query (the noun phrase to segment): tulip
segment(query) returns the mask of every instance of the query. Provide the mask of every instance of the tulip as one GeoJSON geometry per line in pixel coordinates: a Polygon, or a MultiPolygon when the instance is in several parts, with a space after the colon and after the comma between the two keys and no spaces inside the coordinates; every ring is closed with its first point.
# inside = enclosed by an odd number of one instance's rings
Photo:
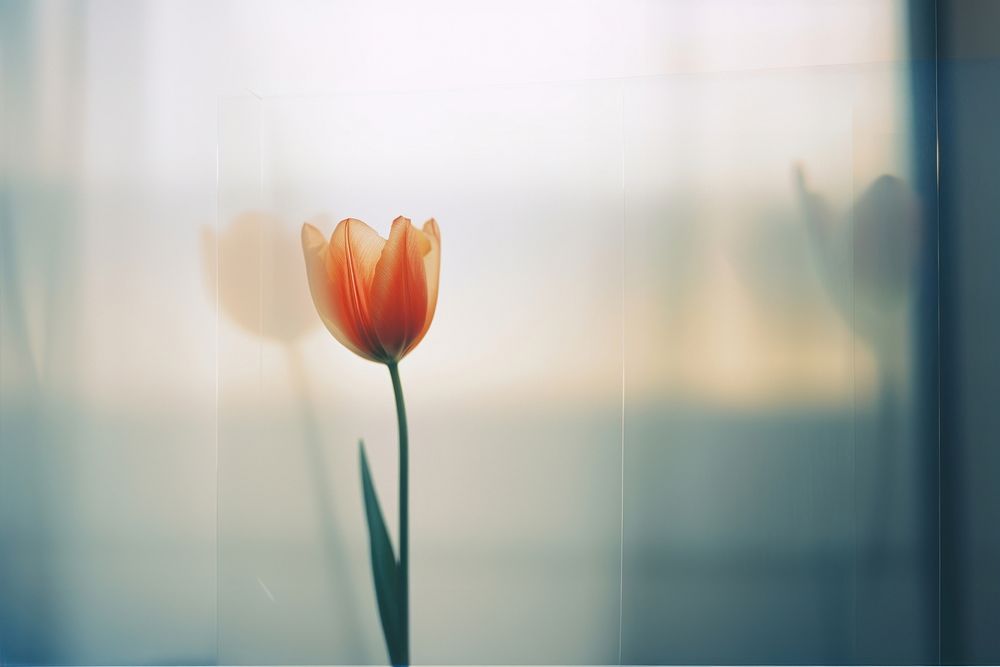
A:
{"type": "Polygon", "coordinates": [[[311,293],[318,313],[331,334],[348,349],[369,360],[390,364],[398,362],[420,342],[428,330],[436,308],[440,258],[440,237],[437,223],[430,218],[419,231],[406,217],[396,217],[387,241],[362,221],[350,218],[340,221],[328,243],[319,230],[307,223],[302,228],[302,241],[311,293]]]}
{"type": "Polygon", "coordinates": [[[328,243],[318,229],[306,223],[302,228],[302,244],[310,289],[317,312],[331,334],[346,347],[365,359],[386,364],[389,370],[396,406],[399,436],[399,559],[395,556],[369,470],[363,441],[359,443],[363,496],[369,532],[372,568],[380,618],[391,664],[409,665],[408,500],[408,431],[398,364],[424,337],[434,316],[437,299],[440,258],[440,232],[434,219],[428,220],[420,231],[406,217],[395,218],[387,241],[362,221],[351,218],[339,222],[328,243]]]}

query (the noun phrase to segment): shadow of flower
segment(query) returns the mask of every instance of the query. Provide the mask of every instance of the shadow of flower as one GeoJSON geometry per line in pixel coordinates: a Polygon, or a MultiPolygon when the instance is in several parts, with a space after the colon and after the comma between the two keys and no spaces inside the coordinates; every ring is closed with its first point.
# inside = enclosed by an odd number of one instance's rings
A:
{"type": "Polygon", "coordinates": [[[889,553],[900,524],[899,499],[907,484],[900,477],[913,453],[911,389],[909,377],[912,331],[910,303],[916,276],[922,232],[917,195],[899,178],[884,174],[873,181],[854,202],[850,209],[838,215],[823,197],[808,188],[804,169],[797,165],[793,176],[821,274],[831,301],[854,331],[869,342],[876,356],[881,385],[870,431],[858,430],[855,437],[862,446],[855,449],[856,470],[863,471],[856,483],[867,526],[859,527],[857,568],[872,595],[885,595],[891,579],[886,573],[895,565],[889,553]]]}
{"type": "Polygon", "coordinates": [[[854,330],[872,344],[882,366],[889,362],[889,348],[896,346],[901,327],[906,325],[906,309],[913,284],[920,238],[919,210],[915,193],[898,177],[884,174],[870,184],[848,210],[838,215],[824,198],[808,188],[804,168],[798,165],[795,169],[795,185],[822,278],[832,301],[841,315],[854,330]]]}
{"type": "Polygon", "coordinates": [[[336,518],[333,488],[321,425],[310,398],[308,372],[300,350],[299,340],[321,324],[311,300],[299,234],[299,225],[287,225],[277,217],[263,212],[249,211],[238,215],[218,235],[213,228],[203,227],[201,235],[201,249],[206,286],[224,317],[252,336],[279,344],[284,348],[303,447],[304,463],[311,477],[310,491],[320,519],[317,531],[329,570],[328,575],[329,600],[341,626],[335,634],[337,655],[330,655],[330,660],[357,664],[368,660],[362,641],[357,611],[354,605],[354,578],[347,561],[347,552],[336,518]]]}
{"type": "Polygon", "coordinates": [[[226,318],[250,334],[277,342],[292,343],[320,324],[309,295],[297,226],[283,225],[280,219],[266,213],[250,211],[237,216],[218,235],[213,227],[202,228],[201,245],[204,272],[212,298],[218,297],[218,305],[226,318]]]}

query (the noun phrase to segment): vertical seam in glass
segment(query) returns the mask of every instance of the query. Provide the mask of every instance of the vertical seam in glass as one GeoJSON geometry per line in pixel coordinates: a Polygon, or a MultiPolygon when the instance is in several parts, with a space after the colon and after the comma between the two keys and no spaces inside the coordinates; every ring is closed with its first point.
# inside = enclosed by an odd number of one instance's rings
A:
{"type": "Polygon", "coordinates": [[[221,256],[219,239],[221,230],[220,221],[222,210],[221,179],[221,162],[222,150],[220,144],[222,140],[222,124],[221,120],[223,100],[219,98],[217,112],[216,145],[216,212],[215,277],[215,352],[215,445],[216,525],[215,529],[216,551],[215,642],[216,664],[220,664],[220,646],[221,624],[220,614],[221,594],[221,482],[220,447],[220,367],[219,356],[220,310],[221,256]]]}
{"type": "MultiPolygon", "coordinates": [[[[857,464],[858,449],[857,436],[858,403],[857,396],[857,364],[856,353],[857,341],[855,261],[855,238],[856,222],[852,211],[849,242],[850,254],[850,268],[851,320],[849,330],[851,349],[851,393],[852,397],[851,440],[851,452],[852,482],[854,490],[853,499],[853,525],[854,535],[852,591],[852,613],[853,617],[852,630],[852,661],[858,664],[858,599],[859,537],[862,533],[859,529],[858,469],[857,464]]],[[[854,165],[857,136],[856,132],[857,114],[856,107],[852,109],[851,122],[851,163],[854,165]]],[[[852,167],[851,188],[851,201],[857,202],[856,180],[852,167]]],[[[882,382],[882,378],[878,377],[878,382],[882,382]]],[[[864,550],[869,547],[865,543],[864,550]]]]}
{"type": "MultiPolygon", "coordinates": [[[[263,289],[264,273],[263,269],[264,255],[264,216],[258,216],[258,345],[258,389],[260,397],[263,398],[264,386],[263,354],[264,346],[264,337],[263,324],[264,318],[263,289]]],[[[264,155],[262,118],[263,110],[263,101],[258,95],[257,100],[258,109],[257,122],[258,192],[257,209],[263,211],[264,190],[264,155]]]]}
{"type": "Polygon", "coordinates": [[[620,427],[620,522],[619,567],[619,616],[618,639],[618,665],[622,664],[623,649],[624,555],[625,483],[625,438],[626,364],[626,259],[626,172],[625,93],[626,81],[620,81],[620,120],[621,200],[622,204],[621,231],[621,325],[621,382],[620,427]]]}

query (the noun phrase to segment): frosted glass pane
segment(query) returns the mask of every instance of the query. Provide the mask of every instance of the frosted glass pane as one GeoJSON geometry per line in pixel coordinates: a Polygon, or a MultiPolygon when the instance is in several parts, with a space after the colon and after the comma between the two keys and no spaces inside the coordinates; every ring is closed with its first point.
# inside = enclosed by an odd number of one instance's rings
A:
{"type": "Polygon", "coordinates": [[[362,218],[385,236],[394,216],[439,220],[442,236],[442,274],[437,316],[425,340],[400,366],[411,423],[411,523],[412,655],[417,663],[605,663],[617,660],[620,532],[622,195],[620,83],[485,89],[408,95],[358,95],[232,99],[222,104],[220,266],[220,660],[229,663],[370,663],[385,660],[373,590],[361,500],[357,440],[364,436],[388,526],[396,526],[396,425],[386,368],[357,358],[333,340],[309,304],[298,238],[303,221],[310,220],[329,234],[338,219],[362,218]]]}

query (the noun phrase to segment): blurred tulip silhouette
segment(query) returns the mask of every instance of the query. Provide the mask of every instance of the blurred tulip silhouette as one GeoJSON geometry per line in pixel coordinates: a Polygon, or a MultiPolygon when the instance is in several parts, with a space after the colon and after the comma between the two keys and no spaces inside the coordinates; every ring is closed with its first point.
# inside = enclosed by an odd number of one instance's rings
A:
{"type": "Polygon", "coordinates": [[[858,198],[850,211],[840,221],[829,204],[819,195],[809,190],[803,167],[796,166],[795,183],[822,277],[831,300],[846,322],[871,345],[879,363],[882,384],[889,385],[900,383],[907,362],[905,345],[910,291],[915,268],[920,236],[919,213],[915,195],[898,177],[881,175],[858,198]]]}
{"type": "Polygon", "coordinates": [[[327,563],[331,564],[330,601],[340,606],[338,615],[342,620],[345,658],[354,662],[363,660],[356,611],[352,605],[354,580],[345,562],[345,551],[331,504],[332,495],[322,435],[309,395],[307,376],[298,345],[300,339],[321,324],[315,313],[308,291],[307,281],[302,269],[301,248],[296,228],[285,226],[278,217],[262,212],[251,211],[239,214],[218,236],[213,228],[203,228],[201,242],[206,283],[212,298],[218,294],[218,307],[225,317],[249,334],[284,346],[293,389],[296,394],[308,468],[313,476],[312,489],[314,502],[319,510],[321,534],[327,563]]]}
{"type": "Polygon", "coordinates": [[[847,323],[871,345],[878,365],[879,389],[876,408],[875,441],[856,456],[872,456],[871,500],[872,518],[863,561],[871,588],[885,580],[891,537],[893,506],[899,492],[898,471],[904,465],[909,385],[908,380],[909,353],[910,301],[921,235],[917,196],[897,177],[881,175],[858,197],[851,210],[840,219],[821,196],[809,190],[803,168],[796,166],[794,180],[821,273],[831,300],[847,323]]]}
{"type": "Polygon", "coordinates": [[[315,316],[301,268],[301,250],[296,233],[283,226],[278,218],[262,212],[246,212],[239,215],[217,236],[214,228],[206,227],[202,229],[202,252],[205,271],[214,298],[217,278],[219,306],[226,317],[249,333],[276,342],[293,343],[320,323],[315,316]]]}

